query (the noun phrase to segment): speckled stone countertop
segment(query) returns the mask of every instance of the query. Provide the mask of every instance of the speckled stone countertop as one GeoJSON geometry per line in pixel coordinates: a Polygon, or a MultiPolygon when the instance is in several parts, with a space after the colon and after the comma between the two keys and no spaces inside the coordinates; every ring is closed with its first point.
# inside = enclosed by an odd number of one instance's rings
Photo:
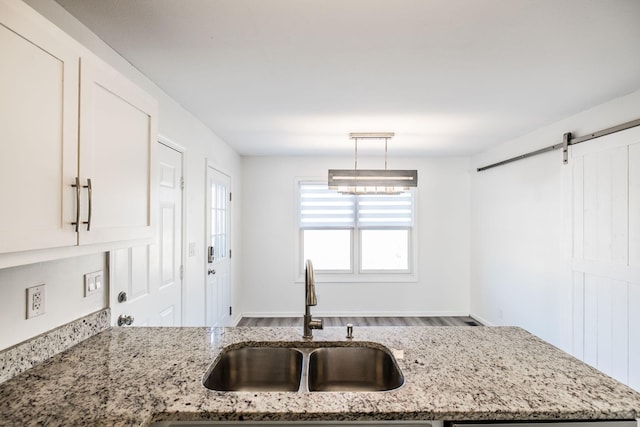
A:
{"type": "Polygon", "coordinates": [[[2,384],[0,388],[0,425],[144,425],[160,420],[402,420],[491,420],[634,419],[640,417],[640,394],[610,378],[521,329],[508,327],[356,327],[354,343],[375,342],[404,353],[397,361],[405,377],[405,385],[391,392],[216,392],[205,389],[201,382],[204,374],[223,348],[240,342],[263,343],[270,341],[281,341],[293,346],[318,346],[337,341],[347,344],[344,327],[315,331],[312,343],[301,340],[301,328],[114,328],[101,333],[2,384]]]}

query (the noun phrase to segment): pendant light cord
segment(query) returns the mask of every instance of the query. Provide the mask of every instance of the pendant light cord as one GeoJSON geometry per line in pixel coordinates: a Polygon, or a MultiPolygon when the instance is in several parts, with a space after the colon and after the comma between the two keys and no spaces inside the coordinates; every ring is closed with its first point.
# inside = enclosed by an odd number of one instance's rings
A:
{"type": "Polygon", "coordinates": [[[355,138],[355,163],[354,170],[357,170],[358,162],[358,138],[355,138]]]}
{"type": "MultiPolygon", "coordinates": [[[[358,139],[360,139],[356,137],[355,139],[354,137],[355,145],[355,161],[354,170],[357,170],[358,164],[358,139]]],[[[390,138],[384,138],[385,143],[384,158],[384,165],[385,165],[384,169],[387,170],[388,168],[387,161],[388,143],[388,139],[390,138]]]]}
{"type": "Polygon", "coordinates": [[[387,146],[388,138],[385,138],[385,170],[387,170],[387,146]]]}
{"type": "MultiPolygon", "coordinates": [[[[353,138],[355,142],[355,156],[354,154],[355,160],[354,164],[355,163],[353,168],[354,170],[358,170],[358,138],[353,138]]],[[[384,170],[387,170],[387,144],[389,140],[389,138],[385,138],[384,141],[384,170]]]]}

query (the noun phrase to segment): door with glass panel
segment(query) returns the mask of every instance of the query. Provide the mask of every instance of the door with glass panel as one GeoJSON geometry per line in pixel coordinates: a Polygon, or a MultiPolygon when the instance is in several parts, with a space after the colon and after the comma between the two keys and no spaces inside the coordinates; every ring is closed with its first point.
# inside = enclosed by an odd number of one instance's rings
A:
{"type": "Polygon", "coordinates": [[[207,326],[225,326],[230,324],[232,309],[231,299],[230,260],[231,255],[230,240],[230,208],[231,202],[230,177],[208,165],[207,170],[207,184],[206,189],[207,193],[206,208],[207,239],[206,262],[206,302],[205,309],[207,326]]]}

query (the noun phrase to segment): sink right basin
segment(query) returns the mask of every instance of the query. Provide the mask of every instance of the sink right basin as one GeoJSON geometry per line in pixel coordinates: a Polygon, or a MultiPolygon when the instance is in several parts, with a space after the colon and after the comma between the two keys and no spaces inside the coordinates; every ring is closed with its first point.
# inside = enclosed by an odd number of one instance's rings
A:
{"type": "Polygon", "coordinates": [[[308,379],[308,391],[389,391],[400,387],[404,382],[403,376],[392,355],[381,349],[361,346],[363,347],[328,347],[318,348],[312,351],[309,356],[308,379]]]}

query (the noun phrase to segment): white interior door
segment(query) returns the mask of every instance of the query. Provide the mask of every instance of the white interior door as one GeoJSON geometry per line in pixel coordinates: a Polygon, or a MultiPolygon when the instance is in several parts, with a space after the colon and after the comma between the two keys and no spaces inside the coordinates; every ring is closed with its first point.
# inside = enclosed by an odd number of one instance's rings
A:
{"type": "Polygon", "coordinates": [[[113,251],[110,258],[112,323],[117,326],[119,318],[126,319],[130,315],[133,319],[132,326],[182,326],[182,294],[183,290],[181,269],[182,261],[182,153],[158,142],[158,169],[159,173],[158,190],[159,199],[158,216],[158,240],[154,244],[113,251]],[[126,294],[126,300],[122,297],[126,294]]]}
{"type": "Polygon", "coordinates": [[[230,270],[230,203],[231,199],[230,186],[230,177],[208,165],[207,170],[207,182],[206,189],[207,193],[206,210],[207,237],[206,266],[206,322],[208,326],[227,326],[230,322],[231,313],[230,270]]]}

